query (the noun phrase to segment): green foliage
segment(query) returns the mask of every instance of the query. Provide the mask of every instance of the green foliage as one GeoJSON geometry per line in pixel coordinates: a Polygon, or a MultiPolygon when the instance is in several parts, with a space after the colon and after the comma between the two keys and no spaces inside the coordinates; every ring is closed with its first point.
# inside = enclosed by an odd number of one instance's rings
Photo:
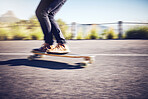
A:
{"type": "Polygon", "coordinates": [[[26,27],[20,26],[15,26],[11,28],[11,33],[13,41],[14,40],[39,40],[43,39],[43,35],[42,31],[40,27],[35,27],[33,28],[32,26],[32,29],[27,29],[26,27]]]}
{"type": "Polygon", "coordinates": [[[99,38],[102,39],[106,39],[106,35],[108,30],[106,29],[104,29],[102,33],[101,33],[99,38]]]}
{"type": "Polygon", "coordinates": [[[32,16],[29,20],[28,30],[29,29],[33,29],[31,28],[36,27],[40,26],[40,25],[36,16],[32,16]]]}
{"type": "Polygon", "coordinates": [[[119,37],[117,35],[112,28],[108,29],[105,29],[103,35],[105,35],[105,38],[108,39],[117,39],[119,37]]]}
{"type": "Polygon", "coordinates": [[[66,24],[62,19],[58,19],[57,22],[65,38],[71,39],[69,38],[71,38],[71,34],[67,33],[68,26],[66,24]]]}
{"type": "Polygon", "coordinates": [[[8,34],[8,30],[4,29],[5,28],[0,28],[0,40],[7,40],[9,36],[8,34]]]}
{"type": "Polygon", "coordinates": [[[124,38],[129,39],[148,39],[148,26],[136,26],[138,27],[129,28],[131,29],[127,30],[125,35],[127,36],[124,38]]]}
{"type": "Polygon", "coordinates": [[[37,28],[32,28],[30,31],[30,36],[32,40],[42,40],[43,39],[43,35],[42,31],[40,27],[35,27],[37,28]]]}
{"type": "Polygon", "coordinates": [[[65,39],[69,40],[72,39],[72,35],[73,37],[72,33],[68,33],[67,31],[65,38],[65,39]]]}
{"type": "Polygon", "coordinates": [[[89,32],[91,33],[87,33],[89,34],[84,38],[87,39],[98,39],[99,37],[99,36],[96,29],[94,28],[89,32]]]}
{"type": "MultiPolygon", "coordinates": [[[[19,22],[13,23],[4,23],[6,24],[0,23],[1,27],[2,27],[4,28],[0,28],[0,40],[5,40],[9,39],[16,40],[39,40],[43,39],[43,35],[42,31],[40,27],[40,25],[37,18],[35,17],[37,16],[33,16],[28,20],[30,21],[24,20],[20,20],[19,22]],[[9,26],[11,27],[8,27],[9,26]]],[[[67,32],[68,27],[65,22],[60,19],[58,20],[57,21],[60,27],[62,32],[66,39],[72,39],[72,34],[67,32]]]]}
{"type": "Polygon", "coordinates": [[[80,40],[83,39],[83,33],[81,32],[80,31],[77,35],[76,39],[80,40]]]}
{"type": "Polygon", "coordinates": [[[15,26],[11,28],[12,38],[12,39],[17,40],[23,40],[28,38],[29,36],[28,31],[23,27],[17,26],[15,26]]]}

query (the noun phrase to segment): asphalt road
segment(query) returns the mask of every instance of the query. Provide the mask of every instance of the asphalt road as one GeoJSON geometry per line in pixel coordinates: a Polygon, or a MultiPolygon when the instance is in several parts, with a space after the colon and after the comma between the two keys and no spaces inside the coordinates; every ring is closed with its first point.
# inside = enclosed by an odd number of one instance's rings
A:
{"type": "Polygon", "coordinates": [[[93,64],[88,66],[84,68],[77,64],[84,60],[80,59],[66,58],[46,56],[43,58],[32,61],[28,61],[27,58],[30,54],[31,49],[40,47],[39,46],[44,42],[40,41],[0,41],[0,99],[148,99],[148,40],[79,40],[81,41],[73,40],[69,40],[68,43],[72,53],[79,54],[95,55],[96,60],[93,64]]]}

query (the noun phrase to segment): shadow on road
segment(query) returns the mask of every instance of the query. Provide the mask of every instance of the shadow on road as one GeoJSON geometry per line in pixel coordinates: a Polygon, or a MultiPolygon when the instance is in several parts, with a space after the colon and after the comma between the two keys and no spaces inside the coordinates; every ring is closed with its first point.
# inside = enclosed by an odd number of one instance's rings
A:
{"type": "Polygon", "coordinates": [[[24,59],[11,59],[13,60],[4,61],[0,61],[0,65],[16,66],[23,66],[21,65],[35,67],[41,68],[54,69],[58,70],[56,69],[81,69],[85,67],[81,67],[80,64],[76,63],[76,65],[70,65],[66,63],[52,61],[38,60],[28,61],[30,60],[24,59]]]}

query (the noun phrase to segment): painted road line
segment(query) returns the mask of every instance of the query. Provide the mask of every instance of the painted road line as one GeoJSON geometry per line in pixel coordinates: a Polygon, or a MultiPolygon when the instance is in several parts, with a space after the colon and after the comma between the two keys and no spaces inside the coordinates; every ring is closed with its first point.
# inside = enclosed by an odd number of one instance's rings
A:
{"type": "Polygon", "coordinates": [[[0,55],[32,55],[32,53],[0,53],[0,55]]]}
{"type": "Polygon", "coordinates": [[[148,56],[148,54],[85,54],[88,55],[101,56],[148,56]]]}
{"type": "MultiPolygon", "coordinates": [[[[148,54],[84,54],[84,55],[97,56],[148,56],[148,54]]],[[[21,52],[23,53],[0,53],[0,55],[32,55],[32,53],[25,53],[21,52]]]]}

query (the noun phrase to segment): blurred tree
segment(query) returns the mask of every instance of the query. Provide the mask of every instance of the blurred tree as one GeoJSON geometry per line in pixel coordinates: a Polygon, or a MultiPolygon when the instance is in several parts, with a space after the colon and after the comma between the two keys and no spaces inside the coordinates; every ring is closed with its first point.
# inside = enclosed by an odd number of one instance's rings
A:
{"type": "Polygon", "coordinates": [[[17,24],[28,24],[30,22],[27,20],[21,20],[18,22],[15,23],[17,24]]]}
{"type": "Polygon", "coordinates": [[[28,29],[32,29],[34,27],[39,27],[40,25],[38,20],[36,16],[32,16],[29,20],[29,24],[28,29]]]}
{"type": "Polygon", "coordinates": [[[8,36],[8,31],[6,29],[2,28],[0,28],[0,40],[7,40],[9,35],[8,36]]]}
{"type": "Polygon", "coordinates": [[[65,22],[61,19],[58,19],[57,22],[58,23],[61,30],[63,34],[66,39],[72,39],[72,34],[67,32],[68,27],[65,22]]]}
{"type": "Polygon", "coordinates": [[[87,33],[89,34],[84,38],[87,39],[98,39],[99,37],[98,33],[96,28],[92,28],[90,32],[91,33],[87,33]]]}
{"type": "Polygon", "coordinates": [[[76,39],[80,40],[83,39],[83,32],[78,32],[76,39]]]}
{"type": "Polygon", "coordinates": [[[104,32],[106,36],[106,39],[117,39],[118,37],[113,28],[110,28],[104,31],[104,32]]]}
{"type": "Polygon", "coordinates": [[[131,28],[130,29],[126,31],[125,36],[126,34],[125,38],[130,39],[148,39],[148,26],[139,26],[131,28]]]}
{"type": "Polygon", "coordinates": [[[102,33],[101,33],[99,38],[102,39],[106,39],[106,37],[107,29],[104,29],[102,33]]]}

